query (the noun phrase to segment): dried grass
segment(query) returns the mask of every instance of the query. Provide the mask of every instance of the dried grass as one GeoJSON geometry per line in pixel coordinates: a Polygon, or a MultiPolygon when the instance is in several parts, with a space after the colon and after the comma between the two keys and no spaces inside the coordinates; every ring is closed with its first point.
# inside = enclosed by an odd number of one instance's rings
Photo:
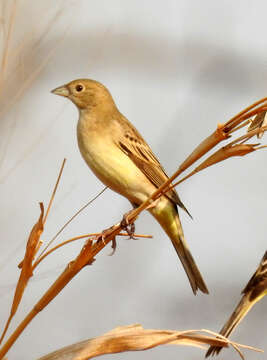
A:
{"type": "MultiPolygon", "coordinates": [[[[0,170],[1,170],[7,154],[9,145],[16,127],[16,122],[21,119],[19,115],[14,113],[13,118],[7,122],[5,121],[7,112],[15,107],[30,87],[37,81],[40,74],[56,51],[56,47],[45,53],[41,49],[46,47],[47,37],[64,11],[64,7],[60,3],[55,6],[55,11],[49,16],[47,16],[45,23],[38,27],[38,31],[36,31],[36,24],[45,18],[41,14],[45,12],[44,2],[35,2],[36,16],[32,17],[27,15],[27,13],[33,5],[31,0],[1,0],[0,5],[1,18],[0,25],[0,131],[5,133],[0,144],[0,170]],[[21,31],[21,23],[25,22],[26,17],[28,22],[23,26],[23,31],[21,31]],[[40,12],[40,16],[36,15],[40,12]]],[[[22,161],[26,157],[27,153],[23,155],[22,161]]]]}
{"type": "Polygon", "coordinates": [[[221,337],[216,339],[217,333],[210,334],[210,332],[205,330],[196,330],[180,331],[166,330],[144,329],[140,324],[135,324],[133,325],[118,327],[107,333],[102,336],[77,343],[54,352],[38,359],[39,360],[55,360],[59,359],[64,360],[85,360],[107,354],[111,354],[130,351],[139,351],[151,349],[158,346],[167,345],[177,345],[197,347],[201,349],[206,349],[205,345],[209,345],[225,347],[233,346],[237,351],[243,360],[245,358],[240,350],[241,347],[248,348],[255,351],[261,351],[258,349],[237,344],[221,337]]]}

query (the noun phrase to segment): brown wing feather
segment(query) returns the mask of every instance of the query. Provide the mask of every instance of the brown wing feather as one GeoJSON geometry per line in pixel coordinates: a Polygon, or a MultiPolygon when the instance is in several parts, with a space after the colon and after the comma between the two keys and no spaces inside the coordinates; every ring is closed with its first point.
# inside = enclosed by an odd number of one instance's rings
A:
{"type": "MultiPolygon", "coordinates": [[[[168,178],[168,177],[160,163],[153,153],[151,149],[136,129],[129,122],[124,116],[123,120],[128,122],[127,130],[125,130],[119,140],[118,144],[123,151],[128,155],[135,164],[146,176],[158,189],[168,178]]],[[[174,203],[178,205],[182,208],[191,216],[180,199],[175,189],[173,189],[166,193],[166,196],[174,203]]]]}

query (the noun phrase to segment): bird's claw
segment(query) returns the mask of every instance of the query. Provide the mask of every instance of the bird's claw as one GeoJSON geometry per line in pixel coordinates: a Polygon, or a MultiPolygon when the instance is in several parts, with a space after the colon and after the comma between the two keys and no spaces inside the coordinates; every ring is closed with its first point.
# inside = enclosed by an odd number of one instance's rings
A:
{"type": "Polygon", "coordinates": [[[98,235],[96,241],[98,242],[96,243],[103,242],[104,245],[106,245],[105,239],[108,234],[106,234],[109,230],[108,228],[107,230],[103,230],[101,234],[98,235]]]}
{"type": "Polygon", "coordinates": [[[129,235],[129,239],[133,239],[136,240],[133,235],[134,235],[135,231],[135,224],[133,223],[129,223],[128,217],[131,212],[131,211],[123,215],[123,218],[121,222],[121,227],[126,230],[127,234],[129,235]]]}
{"type": "MultiPolygon", "coordinates": [[[[106,245],[105,239],[108,234],[106,234],[110,232],[110,229],[106,229],[108,230],[103,230],[101,234],[97,236],[96,241],[98,242],[96,243],[103,242],[104,245],[106,245]]],[[[117,247],[116,238],[115,236],[114,236],[111,241],[112,245],[111,244],[112,252],[108,255],[112,256],[115,252],[117,247]]]]}
{"type": "Polygon", "coordinates": [[[110,256],[114,255],[115,252],[117,247],[116,237],[114,235],[114,238],[110,241],[112,241],[112,245],[111,246],[112,250],[110,254],[108,255],[110,256]]]}

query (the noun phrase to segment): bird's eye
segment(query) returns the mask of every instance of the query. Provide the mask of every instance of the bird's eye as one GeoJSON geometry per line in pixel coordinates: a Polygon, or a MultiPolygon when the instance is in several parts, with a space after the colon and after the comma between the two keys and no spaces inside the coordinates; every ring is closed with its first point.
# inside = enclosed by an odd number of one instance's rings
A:
{"type": "Polygon", "coordinates": [[[80,84],[78,84],[78,86],[77,84],[75,88],[77,92],[82,92],[80,91],[84,90],[84,86],[80,84]]]}

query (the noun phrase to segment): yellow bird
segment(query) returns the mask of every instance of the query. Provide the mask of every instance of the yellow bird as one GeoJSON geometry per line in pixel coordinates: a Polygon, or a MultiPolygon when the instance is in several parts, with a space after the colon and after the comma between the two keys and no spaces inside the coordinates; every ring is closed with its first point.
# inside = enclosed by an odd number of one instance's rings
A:
{"type": "MultiPolygon", "coordinates": [[[[54,89],[52,93],[68,98],[76,105],[79,111],[79,119],[77,127],[77,134],[79,149],[85,161],[98,178],[107,186],[128,199],[134,206],[138,206],[160,187],[168,178],[163,168],[146,142],[135,128],[119,111],[109,91],[99,82],[87,79],[79,79],[54,89]]],[[[187,274],[194,294],[200,289],[204,294],[209,292],[186,243],[178,214],[177,205],[187,211],[174,188],[159,199],[149,211],[157,220],[170,238],[187,274]]]]}
{"type": "MultiPolygon", "coordinates": [[[[223,327],[219,333],[227,338],[249,311],[253,307],[255,303],[262,299],[267,293],[267,251],[266,251],[256,271],[242,292],[243,296],[233,313],[229,319],[223,327]]],[[[222,348],[221,347],[211,346],[207,352],[206,356],[218,354],[222,348]]]]}

